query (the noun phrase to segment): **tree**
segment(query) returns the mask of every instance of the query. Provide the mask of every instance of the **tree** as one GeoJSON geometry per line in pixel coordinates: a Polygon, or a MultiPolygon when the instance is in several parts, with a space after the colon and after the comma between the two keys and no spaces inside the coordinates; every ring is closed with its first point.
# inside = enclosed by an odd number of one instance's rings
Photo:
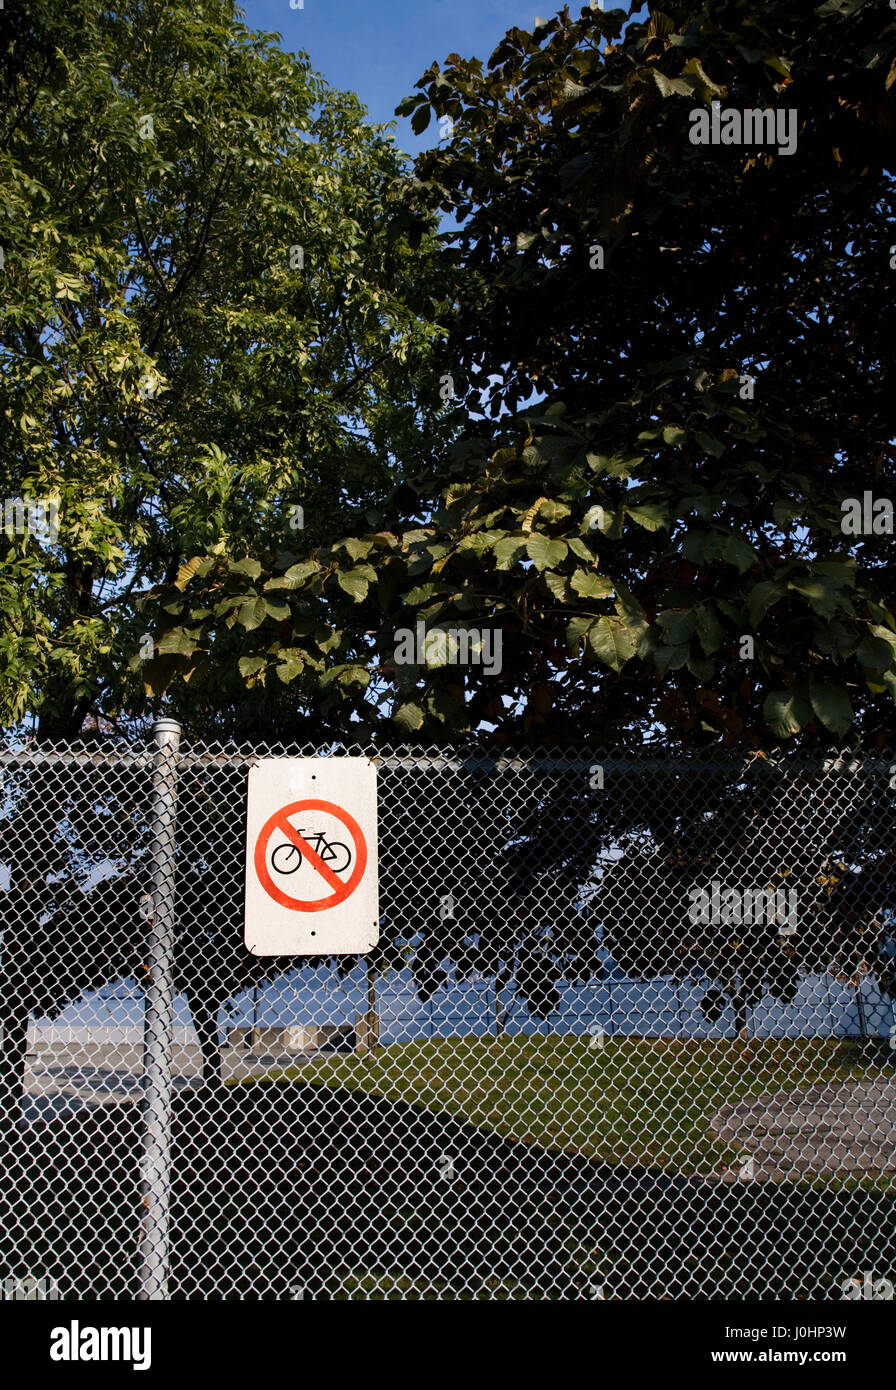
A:
{"type": "MultiPolygon", "coordinates": [[[[846,535],[842,503],[893,479],[894,411],[879,304],[890,288],[890,250],[882,229],[892,217],[893,17],[872,3],[820,7],[736,1],[702,10],[674,2],[625,27],[623,12],[563,11],[531,32],[511,29],[486,64],[454,55],[428,69],[400,110],[420,133],[433,115],[451,121],[451,138],[418,159],[412,205],[450,214],[460,229],[444,237],[455,280],[447,340],[436,369],[455,395],[445,412],[463,435],[431,453],[427,469],[379,510],[376,529],[314,552],[308,562],[266,582],[320,616],[339,590],[353,589],[357,610],[348,627],[333,621],[334,649],[368,665],[374,677],[353,715],[375,731],[387,711],[401,735],[435,742],[470,733],[501,742],[578,740],[592,730],[619,748],[648,739],[668,749],[716,744],[767,750],[790,738],[817,750],[847,736],[881,747],[892,741],[896,635],[888,535],[846,535]],[[399,665],[395,630],[434,625],[501,629],[503,669],[399,665]],[[796,112],[797,148],[694,145],[692,113],[707,113],[715,99],[729,107],[796,112]]],[[[692,948],[684,894],[697,873],[683,822],[657,827],[645,812],[654,848],[624,857],[597,897],[608,940],[632,972],[649,975],[699,959],[742,1022],[767,983],[789,998],[803,953],[771,933],[707,936],[692,948]],[[623,904],[650,868],[664,885],[656,903],[623,904]],[[672,891],[665,856],[684,855],[672,891]]],[[[424,992],[442,979],[446,962],[469,959],[467,939],[438,922],[421,943],[417,962],[424,992]]],[[[829,921],[809,953],[825,961],[871,949],[870,907],[845,936],[829,921]]],[[[569,950],[537,951],[536,976],[550,954],[556,976],[579,952],[584,971],[597,969],[594,936],[566,911],[569,950]]],[[[514,911],[530,922],[538,892],[527,898],[524,864],[510,878],[514,911]]],[[[595,861],[557,851],[573,897],[595,861]]],[[[850,862],[880,877],[873,835],[850,862]]],[[[605,834],[641,833],[622,807],[605,834]]],[[[540,806],[532,832],[548,836],[555,825],[540,806]]],[[[791,874],[807,844],[792,846],[791,874]]]]}
{"type": "MultiPolygon", "coordinates": [[[[341,211],[329,164],[314,155],[332,125],[290,144],[290,62],[264,46],[265,84],[251,85],[260,148],[277,150],[270,201],[255,202],[257,150],[227,163],[225,214],[179,222],[171,208],[192,208],[193,183],[172,203],[155,190],[178,161],[163,149],[138,220],[160,214],[147,256],[135,218],[124,218],[138,273],[67,345],[68,354],[110,320],[134,383],[154,325],[176,322],[185,344],[154,358],[161,383],[179,382],[169,415],[152,376],[151,461],[166,485],[128,491],[130,535],[145,533],[130,649],[148,629],[157,647],[152,667],[134,671],[99,708],[146,710],[164,698],[200,731],[314,730],[448,742],[461,735],[566,742],[600,729],[601,741],[768,747],[789,736],[814,746],[853,732],[870,744],[892,738],[896,635],[886,535],[845,536],[840,503],[892,478],[893,398],[885,379],[884,301],[892,272],[883,228],[892,214],[892,19],[879,5],[824,5],[817,14],[786,3],[710,3],[704,12],[673,0],[644,23],[592,10],[507,34],[487,66],[451,55],[401,108],[421,130],[432,113],[452,119],[453,138],[421,159],[412,185],[386,146],[361,139],[388,205],[381,246],[396,246],[392,305],[363,293],[356,317],[365,357],[333,309],[352,277],[345,273],[319,336],[281,341],[301,305],[282,265],[245,236],[235,263],[208,255],[264,221],[279,248],[302,242],[309,203],[341,211]],[[288,459],[280,506],[299,496],[291,422],[307,415],[283,378],[297,360],[325,421],[312,433],[321,494],[342,474],[345,411],[364,421],[353,431],[364,482],[296,542],[273,524],[265,488],[288,459]],[[737,109],[774,107],[799,113],[797,149],[694,146],[691,115],[718,99],[737,109]],[[501,671],[397,662],[396,630],[418,622],[501,631],[501,671]],[[448,255],[429,259],[434,206],[456,217],[448,255]],[[259,399],[237,468],[227,449],[259,399]],[[307,702],[325,691],[322,719],[306,723],[307,702]],[[298,176],[311,191],[299,210],[288,202],[298,176]],[[448,328],[444,351],[431,355],[437,320],[448,328]],[[171,256],[175,304],[161,294],[171,256]],[[229,712],[245,688],[245,716],[229,712]],[[219,295],[234,311],[215,318],[219,295]]],[[[597,968],[595,936],[570,909],[607,835],[635,828],[630,809],[564,846],[552,815],[573,825],[584,790],[547,796],[530,813],[530,844],[548,836],[564,901],[551,952],[527,936],[539,895],[505,826],[491,854],[504,873],[496,908],[521,924],[513,955],[534,1008],[551,1005],[543,958],[583,979],[597,968]]],[[[95,569],[78,554],[53,575],[61,619],[47,628],[9,603],[8,662],[22,664],[44,707],[74,711],[101,689],[82,675],[88,637],[101,666],[113,621],[93,610],[95,569]],[[41,674],[65,671],[67,706],[41,674]]],[[[485,909],[450,926],[421,903],[420,983],[470,958],[470,921],[483,923],[475,946],[503,980],[485,909]]],[[[218,197],[217,134],[233,109],[229,44],[224,108],[184,107],[206,136],[207,161],[190,176],[218,197]]],[[[50,417],[44,368],[36,348],[14,370],[20,423],[50,417]]],[[[90,461],[109,414],[93,384],[64,424],[90,461]]],[[[715,974],[743,1001],[755,986],[763,945],[755,942],[747,970],[722,961],[715,974]]],[[[149,470],[129,412],[113,433],[139,482],[149,470]]],[[[371,208],[358,197],[337,254],[315,264],[343,265],[371,208]]],[[[664,941],[632,966],[653,973],[681,948],[664,941]]],[[[23,209],[40,199],[20,158],[13,182],[23,209]]],[[[44,556],[19,557],[32,595],[46,579],[44,556]]],[[[15,485],[48,488],[56,476],[30,475],[22,462],[15,485]]],[[[72,185],[93,187],[89,141],[72,185]]],[[[59,324],[39,331],[40,353],[52,350],[69,310],[59,324]]],[[[856,863],[871,862],[875,846],[855,842],[856,863]]],[[[38,459],[64,456],[54,434],[38,459]]],[[[82,227],[69,196],[67,234],[82,227]]],[[[661,832],[671,852],[684,827],[661,832]]],[[[126,42],[115,17],[101,31],[126,42]]],[[[113,572],[131,583],[127,558],[113,572]]]]}
{"type": "MultiPolygon", "coordinates": [[[[876,980],[883,997],[894,997],[893,961],[884,948],[891,931],[887,911],[896,883],[893,804],[889,769],[855,760],[701,756],[606,761],[604,783],[598,791],[575,760],[526,779],[526,788],[512,788],[505,773],[491,786],[486,775],[470,779],[460,816],[480,867],[475,883],[452,893],[453,917],[446,922],[430,910],[415,952],[413,970],[421,1000],[474,969],[505,984],[513,977],[518,998],[534,1017],[550,1018],[559,1008],[558,984],[580,985],[603,977],[602,948],[630,980],[692,977],[705,981],[701,1008],[710,1024],[731,1007],[737,1034],[744,1035],[753,1008],[768,997],[785,1007],[794,1003],[802,975],[829,974],[854,986],[867,974],[876,980]]],[[[462,782],[445,789],[453,806],[462,782]]]]}
{"type": "Polygon", "coordinates": [[[884,229],[893,218],[893,17],[872,2],[809,8],[776,0],[732,0],[700,9],[676,1],[625,27],[622,11],[563,11],[531,32],[512,28],[486,64],[454,55],[430,68],[400,109],[420,132],[432,115],[452,121],[452,137],[418,158],[416,196],[455,218],[447,253],[455,269],[452,313],[439,371],[457,393],[451,415],[464,437],[432,453],[427,471],[380,513],[377,529],[315,553],[309,567],[292,571],[293,599],[319,613],[347,585],[358,601],[350,631],[334,625],[333,642],[373,668],[367,718],[391,708],[395,728],[431,740],[495,724],[503,737],[570,740],[595,727],[618,744],[661,730],[664,743],[770,747],[789,737],[823,747],[849,733],[881,745],[892,739],[896,640],[889,534],[844,534],[842,503],[893,486],[895,417],[880,304],[889,300],[892,255],[884,229]],[[505,642],[502,672],[397,666],[395,631],[423,623],[500,628],[505,642]],[[797,113],[797,147],[694,145],[692,113],[706,115],[715,99],[731,108],[797,113]]]}
{"type": "Polygon", "coordinates": [[[875,977],[883,996],[894,997],[892,963],[883,948],[888,931],[886,910],[896,884],[896,859],[892,851],[893,815],[887,778],[861,765],[837,766],[833,759],[813,767],[755,758],[736,776],[731,765],[691,773],[685,760],[675,781],[620,779],[636,816],[616,841],[616,855],[603,866],[594,887],[593,910],[603,929],[602,941],[627,976],[644,980],[663,976],[702,975],[710,985],[701,1004],[707,1022],[714,1024],[731,1004],[737,1034],[745,1035],[750,1011],[767,996],[787,1006],[795,1000],[801,974],[829,973],[856,986],[864,973],[875,977]]]}
{"type": "Polygon", "coordinates": [[[369,126],[357,98],[330,90],[302,55],[292,56],[241,24],[231,0],[207,0],[200,7],[136,0],[113,12],[99,0],[34,0],[9,11],[0,159],[5,193],[0,215],[4,291],[0,325],[0,481],[4,498],[44,499],[55,512],[49,537],[28,526],[7,531],[0,598],[0,716],[6,726],[36,715],[43,738],[71,738],[91,719],[130,720],[166,708],[189,719],[196,732],[299,727],[315,732],[314,703],[329,627],[306,623],[304,655],[283,640],[273,692],[244,650],[247,633],[271,635],[301,623],[278,596],[255,593],[258,557],[306,549],[344,534],[439,434],[437,389],[418,380],[433,340],[436,280],[431,220],[409,212],[400,198],[406,165],[382,127],[369,126]],[[230,563],[241,578],[235,598],[214,590],[217,642],[203,650],[196,628],[216,567],[230,563]],[[150,592],[166,585],[177,598],[190,586],[191,608],[184,628],[166,636],[150,592]]]}
{"type": "MultiPolygon", "coordinates": [[[[281,600],[252,590],[260,556],[303,550],[339,536],[392,489],[403,468],[419,468],[424,444],[440,437],[438,392],[424,368],[436,329],[437,262],[431,218],[409,210],[401,197],[407,165],[382,127],[370,126],[356,97],[329,89],[303,56],[283,53],[272,37],[247,30],[230,0],[205,0],[198,6],[135,0],[112,9],[97,0],[28,0],[5,11],[0,161],[3,301],[0,318],[0,499],[6,499],[0,591],[0,719],[6,728],[31,720],[41,744],[143,728],[161,710],[189,721],[192,734],[321,738],[339,728],[318,696],[330,625],[306,622],[304,654],[280,639],[279,678],[266,687],[246,649],[248,634],[280,635],[302,622],[281,600]],[[166,634],[154,590],[181,596],[189,586],[191,608],[185,628],[166,634]],[[221,631],[203,652],[194,625],[212,593],[221,631]],[[218,592],[214,575],[231,566],[240,586],[235,598],[218,592]]],[[[55,1013],[85,990],[141,968],[146,874],[132,823],[96,774],[65,788],[47,771],[31,771],[4,834],[8,872],[2,966],[2,1102],[20,1087],[29,1012],[55,1013]],[[98,826],[92,854],[78,859],[67,827],[98,826]],[[89,879],[103,862],[116,868],[103,884],[89,879]]],[[[186,843],[177,978],[190,997],[211,1066],[217,1006],[259,971],[213,898],[186,843]],[[217,929],[213,971],[199,944],[190,927],[217,929]]]]}

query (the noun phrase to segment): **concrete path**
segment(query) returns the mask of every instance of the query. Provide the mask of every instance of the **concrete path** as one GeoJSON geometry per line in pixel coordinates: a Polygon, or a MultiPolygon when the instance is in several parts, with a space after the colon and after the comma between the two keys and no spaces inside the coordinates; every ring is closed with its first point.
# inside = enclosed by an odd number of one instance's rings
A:
{"type": "MultiPolygon", "coordinates": [[[[26,1124],[38,1123],[89,1106],[132,1101],[140,1099],[142,1063],[141,1049],[131,1044],[72,1043],[40,1046],[27,1057],[23,1107],[23,1118],[26,1124]]],[[[277,1054],[254,1054],[245,1049],[223,1048],[222,1053],[222,1070],[225,1081],[263,1075],[271,1070],[306,1065],[320,1054],[316,1052],[285,1052],[277,1054]]],[[[173,1067],[176,1088],[198,1086],[201,1074],[201,1054],[197,1045],[181,1045],[174,1048],[173,1067]]]]}
{"type": "Polygon", "coordinates": [[[721,1110],[710,1123],[710,1128],[723,1141],[752,1158],[752,1171],[746,1169],[745,1175],[759,1180],[786,1181],[809,1176],[869,1177],[882,1174],[896,1174],[896,1077],[886,1077],[840,1085],[831,1085],[803,1092],[783,1092],[753,1097],[721,1110]]]}

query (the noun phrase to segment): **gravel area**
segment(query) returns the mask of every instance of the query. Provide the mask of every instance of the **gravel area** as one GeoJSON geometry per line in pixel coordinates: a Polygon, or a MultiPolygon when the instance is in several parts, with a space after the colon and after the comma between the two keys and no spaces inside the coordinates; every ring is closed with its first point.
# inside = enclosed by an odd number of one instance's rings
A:
{"type": "Polygon", "coordinates": [[[809,1175],[855,1177],[896,1173],[896,1078],[883,1078],[842,1085],[834,1085],[801,1092],[785,1092],[749,1098],[719,1112],[709,1126],[721,1139],[753,1159],[751,1177],[782,1182],[809,1175]]]}

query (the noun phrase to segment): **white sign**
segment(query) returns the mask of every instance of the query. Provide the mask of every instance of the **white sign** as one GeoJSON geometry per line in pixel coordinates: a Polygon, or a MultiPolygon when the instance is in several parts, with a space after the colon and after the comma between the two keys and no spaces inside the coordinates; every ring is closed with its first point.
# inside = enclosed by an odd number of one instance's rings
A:
{"type": "Polygon", "coordinates": [[[245,945],[256,956],[367,954],[379,941],[376,765],[365,757],[334,757],[330,758],[262,759],[250,766],[248,784],[245,914],[245,945]]]}

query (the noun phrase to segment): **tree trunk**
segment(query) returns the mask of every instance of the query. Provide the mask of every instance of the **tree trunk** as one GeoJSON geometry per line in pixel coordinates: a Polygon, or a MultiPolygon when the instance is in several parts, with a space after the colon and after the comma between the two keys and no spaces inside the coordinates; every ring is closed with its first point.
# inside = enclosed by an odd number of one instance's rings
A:
{"type": "Polygon", "coordinates": [[[219,1084],[223,1081],[217,1022],[218,1004],[207,1002],[193,995],[189,1001],[193,1022],[199,1041],[202,1058],[202,1080],[205,1085],[219,1084]]]}
{"type": "Polygon", "coordinates": [[[742,995],[738,993],[733,993],[731,998],[735,1016],[735,1030],[740,1041],[745,1042],[749,1041],[748,1022],[748,1010],[742,995]]]}
{"type": "Polygon", "coordinates": [[[854,994],[856,1002],[859,1026],[859,1036],[864,1040],[868,1035],[868,1029],[861,984],[861,978],[859,978],[854,988],[854,994]]]}
{"type": "Polygon", "coordinates": [[[379,1035],[379,1024],[376,1009],[376,972],[372,961],[368,958],[367,967],[368,995],[368,1027],[369,1049],[372,1053],[376,1048],[379,1035]]]}

